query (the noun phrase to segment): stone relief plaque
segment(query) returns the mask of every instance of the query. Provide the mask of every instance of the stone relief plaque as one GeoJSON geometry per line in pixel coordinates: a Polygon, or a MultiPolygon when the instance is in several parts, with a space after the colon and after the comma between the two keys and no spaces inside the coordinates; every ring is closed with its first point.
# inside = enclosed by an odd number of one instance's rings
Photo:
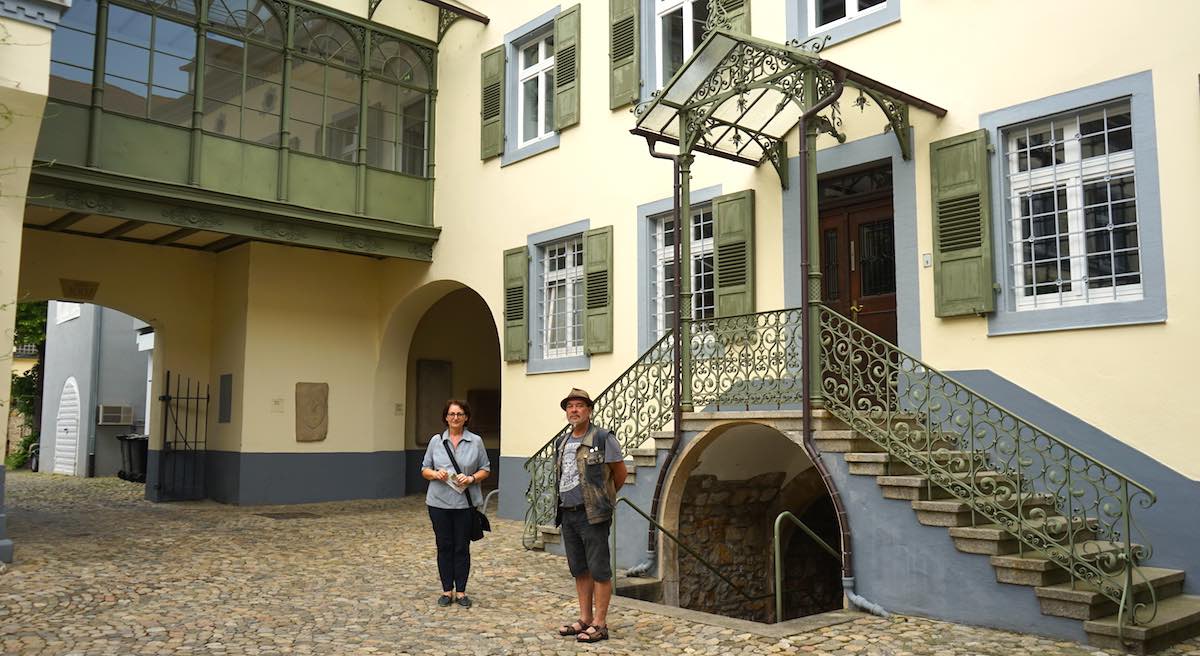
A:
{"type": "Polygon", "coordinates": [[[328,429],[328,407],[329,387],[327,383],[320,383],[298,382],[296,386],[296,441],[301,442],[323,441],[327,437],[328,429]]]}
{"type": "Polygon", "coordinates": [[[445,428],[442,421],[442,412],[445,402],[452,396],[452,363],[448,361],[419,359],[416,364],[416,443],[420,446],[426,446],[434,434],[440,434],[445,428]]]}

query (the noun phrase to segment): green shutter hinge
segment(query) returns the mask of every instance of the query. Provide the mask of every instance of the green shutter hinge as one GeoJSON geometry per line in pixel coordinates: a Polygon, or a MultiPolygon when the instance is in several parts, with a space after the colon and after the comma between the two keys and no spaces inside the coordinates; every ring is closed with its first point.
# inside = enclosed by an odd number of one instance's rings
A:
{"type": "Polygon", "coordinates": [[[996,148],[994,144],[989,143],[986,147],[986,151],[989,155],[993,155],[996,154],[996,148]]]}

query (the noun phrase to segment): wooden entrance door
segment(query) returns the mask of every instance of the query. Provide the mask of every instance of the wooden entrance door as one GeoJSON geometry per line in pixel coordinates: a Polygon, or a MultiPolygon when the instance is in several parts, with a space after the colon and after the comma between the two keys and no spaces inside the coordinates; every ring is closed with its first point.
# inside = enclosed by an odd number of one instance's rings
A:
{"type": "Polygon", "coordinates": [[[890,195],[886,198],[829,208],[821,208],[820,233],[823,299],[830,307],[893,344],[897,342],[894,218],[890,195]]]}

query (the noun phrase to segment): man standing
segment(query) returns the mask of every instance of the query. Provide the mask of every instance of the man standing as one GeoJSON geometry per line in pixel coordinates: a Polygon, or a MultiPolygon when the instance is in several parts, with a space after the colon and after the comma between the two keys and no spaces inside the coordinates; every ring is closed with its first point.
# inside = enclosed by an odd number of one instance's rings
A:
{"type": "Polygon", "coordinates": [[[613,590],[609,543],[609,534],[617,493],[625,482],[627,471],[620,445],[612,432],[591,424],[591,415],[594,403],[586,391],[575,388],[560,402],[572,430],[555,443],[557,507],[556,526],[561,526],[561,534],[570,571],[575,580],[580,612],[578,621],[559,627],[560,636],[575,635],[578,642],[596,642],[608,639],[607,613],[613,590]]]}

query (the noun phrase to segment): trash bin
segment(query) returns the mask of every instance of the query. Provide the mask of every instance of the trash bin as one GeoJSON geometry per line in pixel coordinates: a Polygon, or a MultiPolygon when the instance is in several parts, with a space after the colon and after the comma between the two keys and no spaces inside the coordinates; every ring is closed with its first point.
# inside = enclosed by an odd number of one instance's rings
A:
{"type": "Polygon", "coordinates": [[[148,444],[149,435],[129,434],[115,436],[120,441],[123,467],[118,473],[118,477],[124,480],[140,483],[145,482],[148,444]]]}

